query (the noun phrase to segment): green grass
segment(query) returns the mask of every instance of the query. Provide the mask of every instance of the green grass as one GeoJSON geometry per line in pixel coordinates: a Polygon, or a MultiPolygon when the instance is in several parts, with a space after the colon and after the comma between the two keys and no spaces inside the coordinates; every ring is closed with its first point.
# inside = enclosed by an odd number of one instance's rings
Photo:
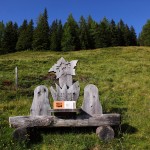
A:
{"type": "MultiPolygon", "coordinates": [[[[92,50],[61,53],[53,52],[34,52],[30,51],[20,52],[0,56],[0,149],[4,150],[7,149],[27,149],[48,150],[46,149],[55,150],[101,150],[117,150],[124,149],[137,150],[150,149],[150,48],[146,47],[116,47],[114,48],[107,48],[92,50]],[[33,92],[36,86],[43,84],[48,87],[54,85],[55,81],[54,77],[48,75],[48,71],[51,67],[60,57],[63,57],[69,61],[77,59],[79,61],[76,68],[76,75],[74,79],[79,81],[81,89],[80,93],[80,97],[77,104],[79,108],[82,103],[84,91],[84,87],[88,84],[94,84],[98,87],[101,101],[103,107],[104,113],[120,113],[122,117],[121,127],[116,130],[116,138],[108,143],[100,141],[93,130],[85,129],[80,130],[76,129],[70,129],[70,132],[66,129],[62,131],[59,129],[55,131],[47,130],[49,131],[36,130],[36,132],[40,132],[42,136],[34,138],[34,141],[30,141],[26,143],[19,143],[11,139],[14,129],[10,128],[8,120],[9,116],[29,115],[29,112],[33,97],[33,92]],[[15,66],[17,66],[19,71],[19,86],[18,91],[15,90],[14,75],[15,66]]],[[[50,100],[52,103],[52,99],[50,95],[50,100]]]]}

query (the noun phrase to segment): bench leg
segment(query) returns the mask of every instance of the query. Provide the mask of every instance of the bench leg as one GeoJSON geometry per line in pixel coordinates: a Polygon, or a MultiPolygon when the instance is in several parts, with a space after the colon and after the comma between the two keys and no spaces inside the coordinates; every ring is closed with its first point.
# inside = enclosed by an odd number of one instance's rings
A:
{"type": "Polygon", "coordinates": [[[114,138],[114,130],[112,129],[113,128],[107,125],[105,126],[101,126],[96,129],[96,133],[100,139],[104,141],[108,141],[114,138]]]}

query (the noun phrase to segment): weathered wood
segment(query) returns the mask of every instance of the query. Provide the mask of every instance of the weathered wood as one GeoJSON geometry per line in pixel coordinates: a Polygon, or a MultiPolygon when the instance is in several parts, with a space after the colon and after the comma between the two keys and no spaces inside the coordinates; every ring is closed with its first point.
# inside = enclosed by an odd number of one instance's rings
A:
{"type": "Polygon", "coordinates": [[[23,141],[27,140],[29,135],[27,131],[27,128],[25,127],[20,127],[18,128],[14,131],[12,136],[14,137],[12,138],[18,141],[23,141]]]}
{"type": "Polygon", "coordinates": [[[113,128],[107,125],[105,126],[101,126],[96,129],[96,133],[100,139],[104,141],[108,141],[114,138],[114,130],[112,129],[113,128]]]}
{"type": "Polygon", "coordinates": [[[102,114],[102,115],[91,117],[90,117],[86,119],[80,119],[80,116],[79,116],[75,119],[61,119],[54,116],[39,116],[35,117],[31,116],[21,116],[9,117],[9,122],[11,126],[16,128],[24,126],[25,127],[39,127],[37,126],[46,127],[77,127],[94,126],[99,126],[108,125],[112,126],[115,125],[119,125],[120,123],[120,115],[118,114],[102,114]]]}
{"type": "Polygon", "coordinates": [[[9,122],[10,126],[14,128],[25,127],[37,127],[35,126],[40,127],[44,127],[48,126],[54,121],[54,117],[52,116],[17,116],[13,117],[9,117],[9,122]]]}
{"type": "Polygon", "coordinates": [[[60,87],[56,84],[56,92],[52,86],[51,85],[50,89],[53,99],[53,100],[57,100],[72,101],[77,101],[79,97],[80,88],[79,83],[78,81],[76,82],[68,88],[67,87],[65,83],[64,86],[62,88],[60,87]]]}
{"type": "Polygon", "coordinates": [[[65,83],[69,88],[72,84],[72,75],[75,75],[75,71],[74,67],[76,66],[77,62],[77,60],[74,60],[70,62],[67,62],[62,56],[57,62],[56,64],[55,64],[50,68],[48,72],[55,72],[56,74],[56,78],[59,79],[59,84],[61,88],[64,86],[65,83]]]}
{"type": "Polygon", "coordinates": [[[48,111],[53,112],[77,112],[78,113],[82,111],[82,109],[51,109],[48,111]]]}
{"type": "Polygon", "coordinates": [[[46,86],[41,85],[37,87],[36,87],[34,91],[34,96],[32,104],[30,111],[30,115],[32,116],[51,115],[51,114],[48,110],[51,108],[50,105],[48,97],[48,90],[46,86]]]}
{"type": "Polygon", "coordinates": [[[96,114],[96,115],[98,114],[102,114],[102,107],[100,103],[98,89],[95,85],[91,84],[90,84],[86,86],[84,90],[84,100],[82,105],[82,109],[87,113],[92,116],[96,114]]]}
{"type": "Polygon", "coordinates": [[[67,100],[70,101],[77,101],[79,97],[80,88],[78,80],[77,82],[76,82],[72,85],[71,85],[67,91],[67,100]]]}
{"type": "Polygon", "coordinates": [[[17,91],[18,88],[18,69],[16,65],[15,70],[15,85],[17,91]]]}

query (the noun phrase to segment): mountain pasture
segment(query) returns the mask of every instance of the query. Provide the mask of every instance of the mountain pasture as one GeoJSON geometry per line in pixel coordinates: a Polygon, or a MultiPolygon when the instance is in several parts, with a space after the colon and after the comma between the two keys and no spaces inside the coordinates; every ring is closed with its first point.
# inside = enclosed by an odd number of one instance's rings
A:
{"type": "MultiPolygon", "coordinates": [[[[65,150],[69,149],[76,150],[90,150],[113,149],[117,150],[124,149],[150,149],[150,47],[111,47],[109,48],[104,48],[92,50],[88,50],[64,52],[58,52],[48,51],[40,52],[28,51],[20,52],[4,55],[0,55],[0,131],[0,149],[41,149],[43,150],[47,149],[58,150],[60,149],[65,150]],[[103,142],[97,137],[93,128],[85,128],[79,129],[75,128],[55,129],[35,129],[32,141],[17,142],[12,139],[12,134],[14,129],[10,128],[8,120],[9,116],[29,115],[32,102],[34,89],[39,85],[44,85],[48,87],[55,85],[56,80],[54,74],[49,74],[48,71],[52,66],[60,57],[64,57],[67,61],[78,60],[76,71],[76,75],[73,79],[79,81],[81,89],[79,99],[77,103],[77,107],[80,108],[82,103],[84,92],[84,87],[88,84],[95,84],[98,88],[101,101],[104,113],[121,113],[121,126],[115,129],[115,139],[108,142],[103,142]],[[15,67],[18,66],[18,89],[15,88],[15,67]],[[40,136],[35,135],[39,132],[40,136]]],[[[52,106],[52,96],[49,94],[50,102],[52,106]]]]}

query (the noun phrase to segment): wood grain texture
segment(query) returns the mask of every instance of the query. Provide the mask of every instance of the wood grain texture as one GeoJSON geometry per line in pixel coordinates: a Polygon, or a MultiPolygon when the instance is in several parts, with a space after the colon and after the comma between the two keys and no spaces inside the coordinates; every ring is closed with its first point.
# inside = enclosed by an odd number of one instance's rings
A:
{"type": "Polygon", "coordinates": [[[92,117],[87,117],[87,119],[80,119],[80,116],[79,116],[75,119],[64,119],[58,118],[54,116],[35,116],[37,117],[29,116],[21,116],[9,117],[9,123],[11,126],[12,127],[16,128],[24,126],[25,127],[35,127],[39,126],[44,127],[78,127],[95,126],[99,126],[108,125],[112,126],[115,125],[119,125],[120,123],[120,115],[118,114],[104,114],[100,115],[92,117]]]}
{"type": "Polygon", "coordinates": [[[102,108],[99,98],[98,88],[94,85],[92,84],[90,84],[86,86],[84,90],[84,99],[82,105],[82,109],[87,113],[92,116],[96,114],[102,114],[102,108]]]}
{"type": "Polygon", "coordinates": [[[51,115],[51,114],[48,110],[51,108],[50,105],[48,97],[48,90],[46,86],[41,85],[37,87],[36,87],[34,91],[34,96],[32,104],[30,111],[30,115],[33,116],[38,116],[51,115]]]}

